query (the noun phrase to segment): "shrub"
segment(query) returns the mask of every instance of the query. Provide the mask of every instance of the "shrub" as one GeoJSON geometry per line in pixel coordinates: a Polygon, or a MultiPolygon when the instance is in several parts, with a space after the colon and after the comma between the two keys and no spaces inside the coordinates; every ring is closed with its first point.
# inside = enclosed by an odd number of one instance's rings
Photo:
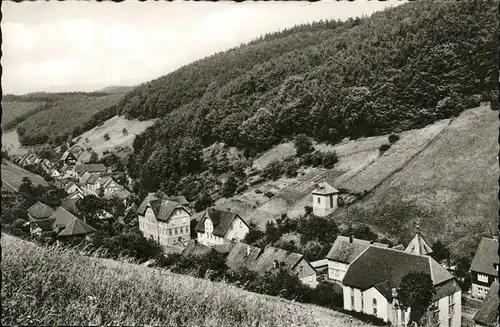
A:
{"type": "Polygon", "coordinates": [[[104,134],[103,138],[105,141],[109,141],[110,139],[110,137],[108,133],[104,134]]]}
{"type": "Polygon", "coordinates": [[[386,151],[390,148],[390,145],[388,144],[382,144],[379,148],[380,153],[382,153],[386,151]]]}
{"type": "Polygon", "coordinates": [[[315,150],[314,149],[311,141],[309,137],[304,134],[301,134],[297,135],[294,142],[296,147],[297,155],[300,156],[311,152],[315,150]]]}
{"type": "Polygon", "coordinates": [[[225,182],[223,185],[222,190],[222,196],[227,198],[233,196],[238,186],[238,183],[234,176],[230,176],[225,182]]]}
{"type": "Polygon", "coordinates": [[[400,139],[399,135],[395,134],[390,134],[388,138],[388,140],[390,143],[391,144],[392,144],[399,140],[400,139]]]}
{"type": "Polygon", "coordinates": [[[262,175],[267,178],[274,180],[277,180],[283,173],[283,163],[276,160],[274,161],[273,161],[265,167],[262,175]]]}
{"type": "Polygon", "coordinates": [[[310,215],[313,213],[313,209],[312,206],[307,206],[303,207],[305,208],[305,213],[306,215],[310,215]]]}
{"type": "Polygon", "coordinates": [[[323,154],[322,163],[323,167],[328,169],[333,168],[333,167],[338,161],[338,157],[336,153],[337,152],[328,152],[323,154]]]}
{"type": "Polygon", "coordinates": [[[264,193],[265,196],[269,198],[273,197],[274,195],[275,194],[270,191],[266,191],[268,192],[264,193]]]}
{"type": "Polygon", "coordinates": [[[260,194],[263,192],[259,189],[255,189],[255,193],[260,194]]]}

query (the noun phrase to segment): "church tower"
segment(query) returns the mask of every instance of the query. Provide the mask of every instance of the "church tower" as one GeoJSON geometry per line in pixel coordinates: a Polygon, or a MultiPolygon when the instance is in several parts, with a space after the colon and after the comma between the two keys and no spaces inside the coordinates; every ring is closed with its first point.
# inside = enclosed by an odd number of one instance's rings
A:
{"type": "Polygon", "coordinates": [[[336,210],[338,203],[337,204],[339,191],[332,186],[326,182],[320,182],[312,192],[313,198],[313,214],[317,216],[326,216],[336,210]]]}
{"type": "Polygon", "coordinates": [[[416,228],[416,232],[413,238],[408,245],[405,250],[405,252],[408,252],[413,254],[424,255],[431,255],[433,251],[431,246],[423,237],[420,233],[419,228],[419,220],[418,218],[416,228]]]}

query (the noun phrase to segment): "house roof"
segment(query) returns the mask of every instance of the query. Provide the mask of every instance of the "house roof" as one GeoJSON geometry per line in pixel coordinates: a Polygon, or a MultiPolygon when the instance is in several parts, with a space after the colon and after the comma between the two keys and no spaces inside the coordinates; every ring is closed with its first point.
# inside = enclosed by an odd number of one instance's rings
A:
{"type": "MultiPolygon", "coordinates": [[[[326,258],[334,261],[349,264],[365,250],[371,245],[370,241],[354,238],[352,239],[352,243],[350,242],[350,238],[346,236],[338,236],[335,241],[327,255],[326,258]]],[[[384,247],[388,247],[387,244],[378,243],[374,243],[375,246],[384,247]]]]}
{"type": "Polygon", "coordinates": [[[188,205],[189,203],[185,197],[185,196],[180,195],[182,196],[180,196],[170,197],[169,200],[180,203],[180,204],[184,205],[188,205]]]}
{"type": "Polygon", "coordinates": [[[54,211],[54,209],[53,209],[47,205],[38,201],[30,207],[27,211],[28,214],[35,219],[41,219],[48,218],[54,211]]]}
{"type": "Polygon", "coordinates": [[[61,158],[61,160],[65,160],[69,158],[69,156],[72,156],[74,160],[75,159],[76,159],[72,152],[71,153],[71,149],[67,149],[69,150],[66,150],[63,154],[61,158]]]}
{"type": "Polygon", "coordinates": [[[482,238],[476,251],[476,253],[472,262],[470,270],[477,272],[494,276],[498,276],[498,271],[495,270],[494,264],[499,264],[498,247],[498,241],[494,239],[482,238]]]}
{"type": "Polygon", "coordinates": [[[107,194],[103,197],[107,199],[111,198],[116,197],[120,199],[126,199],[132,195],[129,191],[123,188],[122,190],[107,194]]]}
{"type": "Polygon", "coordinates": [[[85,235],[87,234],[96,232],[96,229],[82,221],[78,219],[74,219],[74,220],[67,224],[65,228],[57,235],[62,236],[68,236],[85,235]]]}
{"type": "Polygon", "coordinates": [[[59,228],[64,228],[70,223],[76,219],[79,219],[61,206],[59,206],[51,215],[49,218],[55,218],[54,225],[58,227],[59,228]]]}
{"type": "Polygon", "coordinates": [[[498,321],[499,315],[499,286],[498,282],[493,282],[487,295],[474,317],[474,321],[479,324],[486,326],[495,326],[498,321]]]}
{"type": "Polygon", "coordinates": [[[86,183],[89,184],[93,184],[97,183],[97,182],[99,179],[99,175],[94,173],[91,173],[89,177],[87,178],[86,183]]]}
{"type": "Polygon", "coordinates": [[[257,258],[262,251],[262,249],[243,243],[238,243],[234,244],[228,255],[226,259],[226,265],[230,268],[234,270],[244,267],[250,269],[255,265],[257,258]]]}
{"type": "Polygon", "coordinates": [[[391,294],[390,289],[399,287],[401,281],[405,275],[411,272],[422,272],[430,275],[435,286],[455,279],[453,275],[435,261],[432,257],[428,256],[412,254],[407,252],[375,246],[369,246],[357,259],[352,262],[346,273],[342,282],[344,285],[363,290],[365,290],[375,286],[385,297],[390,298],[391,294]]]}
{"type": "Polygon", "coordinates": [[[232,243],[217,244],[212,246],[213,249],[219,253],[224,254],[228,254],[232,249],[236,243],[230,242],[232,243]]]}
{"type": "Polygon", "coordinates": [[[94,173],[98,172],[97,173],[107,172],[105,171],[107,170],[105,165],[101,163],[97,163],[99,164],[88,164],[78,165],[74,167],[75,172],[79,174],[83,174],[85,172],[94,173]]]}
{"type": "Polygon", "coordinates": [[[423,237],[419,232],[416,232],[413,238],[408,245],[405,250],[407,252],[415,254],[424,255],[428,255],[432,253],[433,251],[431,246],[423,237]]]}
{"type": "Polygon", "coordinates": [[[163,221],[167,221],[176,209],[182,209],[187,211],[180,203],[163,199],[157,198],[154,193],[149,193],[143,201],[137,210],[138,215],[144,215],[146,211],[147,207],[151,207],[154,213],[155,213],[156,219],[163,221]]]}
{"type": "Polygon", "coordinates": [[[339,191],[327,182],[323,181],[323,182],[318,183],[316,187],[313,191],[312,193],[315,194],[323,195],[327,195],[339,193],[339,191]]]}
{"type": "Polygon", "coordinates": [[[72,214],[77,214],[77,207],[76,205],[80,198],[66,198],[62,200],[61,201],[61,206],[66,210],[72,214]]]}
{"type": "Polygon", "coordinates": [[[185,257],[201,257],[209,254],[213,249],[209,247],[204,245],[193,239],[191,240],[190,240],[186,248],[182,251],[181,255],[185,257]]]}
{"type": "Polygon", "coordinates": [[[298,264],[303,257],[303,255],[301,254],[274,247],[268,246],[263,251],[256,260],[255,265],[252,269],[258,273],[262,274],[273,269],[275,260],[281,265],[282,264],[286,267],[292,269],[298,264]]]}
{"type": "Polygon", "coordinates": [[[207,208],[202,218],[198,222],[195,228],[197,232],[205,233],[205,221],[208,217],[211,220],[214,227],[213,231],[213,235],[224,237],[231,225],[234,219],[238,217],[244,222],[241,218],[237,213],[228,211],[224,211],[213,208],[207,208]]]}

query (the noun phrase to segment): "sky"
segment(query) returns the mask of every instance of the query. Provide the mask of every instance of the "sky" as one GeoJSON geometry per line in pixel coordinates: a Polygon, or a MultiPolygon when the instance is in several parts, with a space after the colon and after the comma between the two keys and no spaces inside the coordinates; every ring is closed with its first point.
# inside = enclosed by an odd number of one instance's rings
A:
{"type": "Polygon", "coordinates": [[[369,15],[386,7],[398,5],[401,1],[389,1],[385,2],[362,0],[352,2],[327,0],[318,2],[240,2],[196,2],[186,1],[164,2],[140,2],[128,0],[122,3],[86,1],[42,2],[43,1],[17,3],[4,1],[2,5],[3,18],[1,23],[2,39],[2,86],[4,94],[21,94],[40,91],[56,92],[71,91],[92,91],[111,85],[136,85],[164,75],[194,61],[215,53],[229,49],[252,40],[266,33],[276,31],[299,24],[328,19],[344,20],[350,17],[369,15]]]}

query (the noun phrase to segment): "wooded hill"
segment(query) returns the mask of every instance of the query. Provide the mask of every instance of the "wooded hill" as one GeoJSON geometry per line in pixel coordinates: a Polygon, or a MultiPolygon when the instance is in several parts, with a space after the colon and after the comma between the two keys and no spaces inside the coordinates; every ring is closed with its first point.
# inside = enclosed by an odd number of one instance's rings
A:
{"type": "Polygon", "coordinates": [[[33,93],[21,96],[13,95],[7,95],[3,97],[2,102],[4,122],[2,128],[9,129],[15,127],[22,145],[31,145],[48,143],[59,145],[71,135],[75,136],[94,127],[99,123],[108,119],[117,114],[117,105],[128,89],[115,89],[111,92],[93,92],[89,93],[79,92],[51,93],[33,93]]]}
{"type": "MultiPolygon", "coordinates": [[[[163,77],[139,86],[125,96],[119,106],[126,117],[145,119],[159,117],[161,121],[135,139],[130,173],[140,179],[145,188],[154,189],[164,182],[173,185],[185,175],[202,171],[200,149],[219,141],[244,150],[248,158],[302,132],[321,142],[337,143],[340,139],[386,134],[425,126],[440,119],[456,116],[465,109],[477,106],[481,100],[491,101],[496,108],[497,61],[496,24],[497,1],[419,1],[405,4],[365,18],[350,19],[344,23],[333,21],[300,26],[287,31],[268,35],[246,45],[197,61],[163,77]]],[[[171,192],[174,187],[163,184],[171,192]]]]}

